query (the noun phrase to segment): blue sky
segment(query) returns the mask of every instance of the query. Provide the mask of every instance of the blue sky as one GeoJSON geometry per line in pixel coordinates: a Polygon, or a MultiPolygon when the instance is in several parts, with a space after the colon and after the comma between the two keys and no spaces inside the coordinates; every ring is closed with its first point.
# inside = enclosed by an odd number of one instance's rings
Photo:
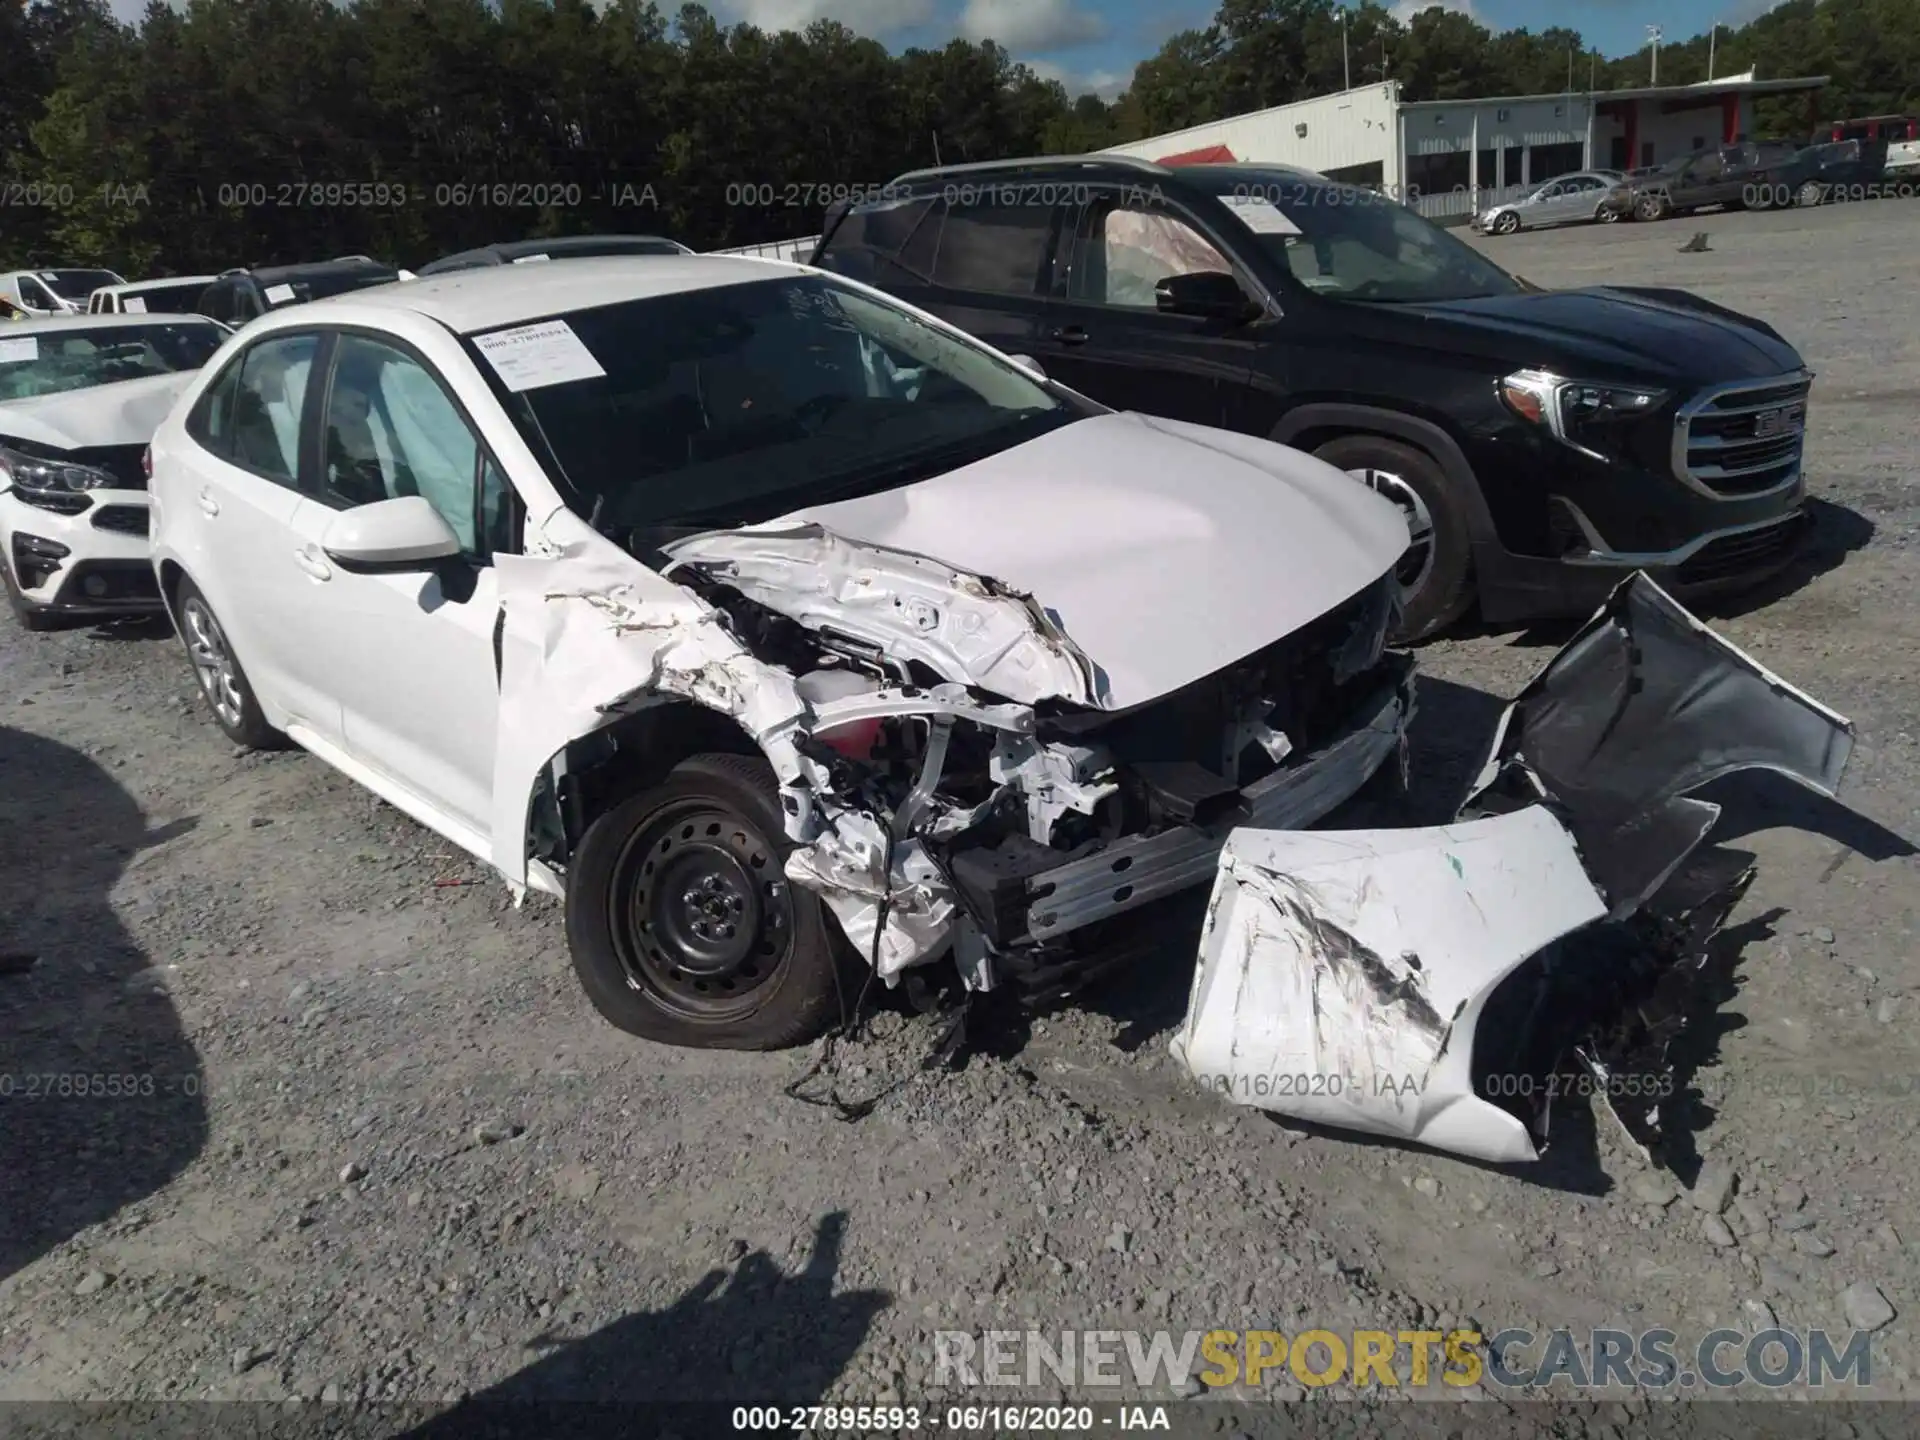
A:
{"type": "MultiPolygon", "coordinates": [[[[1061,79],[1072,91],[1091,90],[1110,96],[1126,86],[1135,64],[1154,53],[1175,31],[1205,26],[1214,12],[1214,0],[705,0],[716,13],[727,20],[749,20],[768,29],[799,28],[820,17],[835,18],[897,50],[911,45],[938,46],[955,36],[996,40],[1044,74],[1061,79]]],[[[1446,8],[1466,11],[1494,29],[1523,25],[1536,31],[1558,23],[1577,29],[1606,55],[1616,56],[1645,45],[1645,26],[1658,22],[1675,41],[1704,32],[1711,22],[1742,23],[1768,8],[1773,0],[1504,0],[1440,0],[1446,8]]],[[[132,21],[144,10],[145,0],[110,0],[115,13],[132,21]]],[[[1395,8],[1402,18],[1425,5],[1422,0],[1401,0],[1395,8]]],[[[672,13],[679,0],[665,0],[661,8],[672,13]]]]}
{"type": "MultiPolygon", "coordinates": [[[[1125,86],[1135,64],[1155,52],[1171,33],[1207,24],[1215,8],[1213,0],[708,0],[718,12],[776,29],[829,15],[898,49],[910,45],[939,45],[956,34],[998,40],[1020,58],[1065,81],[1071,90],[1092,89],[1111,95],[1125,86]]],[[[1743,23],[1768,7],[1772,0],[1588,0],[1588,4],[1554,0],[1443,0],[1446,8],[1466,11],[1493,29],[1524,25],[1535,31],[1557,24],[1573,27],[1610,57],[1644,46],[1646,25],[1657,23],[1676,41],[1705,31],[1711,22],[1743,23]]],[[[1396,7],[1403,19],[1423,3],[1405,0],[1396,7]]]]}

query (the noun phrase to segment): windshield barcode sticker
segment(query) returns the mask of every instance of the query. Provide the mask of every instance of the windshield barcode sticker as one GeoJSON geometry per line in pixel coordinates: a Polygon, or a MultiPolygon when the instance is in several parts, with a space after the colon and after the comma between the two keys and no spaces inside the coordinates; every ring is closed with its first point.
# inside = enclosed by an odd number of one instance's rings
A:
{"type": "Polygon", "coordinates": [[[38,359],[38,346],[37,337],[28,337],[0,338],[0,363],[13,363],[34,361],[38,359]]]}
{"type": "Polygon", "coordinates": [[[264,294],[267,301],[272,304],[280,304],[290,302],[295,299],[295,292],[293,286],[289,284],[277,284],[266,287],[264,294]]]}
{"type": "Polygon", "coordinates": [[[137,296],[124,296],[122,302],[124,311],[130,313],[145,313],[147,309],[146,300],[137,296]]]}
{"type": "Polygon", "coordinates": [[[1256,234],[1298,235],[1302,233],[1296,225],[1268,199],[1251,195],[1221,196],[1222,201],[1256,234]]]}
{"type": "Polygon", "coordinates": [[[565,320],[552,320],[474,336],[474,343],[510,391],[517,392],[581,380],[603,378],[607,374],[565,320]]]}

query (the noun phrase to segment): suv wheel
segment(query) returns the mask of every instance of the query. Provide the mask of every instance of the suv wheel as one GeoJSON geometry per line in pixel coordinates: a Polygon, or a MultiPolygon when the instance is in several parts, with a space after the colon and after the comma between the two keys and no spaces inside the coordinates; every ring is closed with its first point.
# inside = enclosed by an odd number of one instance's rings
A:
{"type": "Polygon", "coordinates": [[[1795,204],[1802,207],[1816,207],[1823,201],[1823,188],[1818,181],[1810,180],[1802,184],[1796,195],[1795,204]]]}
{"type": "Polygon", "coordinates": [[[1656,195],[1647,195],[1638,200],[1634,206],[1635,218],[1642,221],[1657,221],[1666,218],[1670,212],[1669,202],[1663,197],[1656,195]]]}
{"type": "Polygon", "coordinates": [[[246,676],[206,598],[190,580],[181,579],[175,599],[180,631],[199,684],[217,725],[230,740],[248,749],[273,749],[285,747],[285,737],[266,722],[246,676]]]}
{"type": "Polygon", "coordinates": [[[764,761],[731,754],[705,754],[683,761],[656,787],[609,809],[589,827],[568,870],[565,914],[571,960],[590,1001],[603,1017],[623,1031],[659,1042],[697,1048],[776,1049],[810,1040],[838,1018],[842,984],[840,951],[819,897],[787,880],[783,866],[788,850],[773,772],[764,761]]]}
{"type": "Polygon", "coordinates": [[[1474,599],[1470,537],[1463,506],[1443,468],[1423,450],[1382,437],[1360,434],[1343,436],[1322,445],[1314,454],[1398,504],[1407,520],[1411,542],[1395,571],[1403,592],[1403,616],[1394,639],[1408,643],[1429,637],[1461,617],[1474,599]]]}

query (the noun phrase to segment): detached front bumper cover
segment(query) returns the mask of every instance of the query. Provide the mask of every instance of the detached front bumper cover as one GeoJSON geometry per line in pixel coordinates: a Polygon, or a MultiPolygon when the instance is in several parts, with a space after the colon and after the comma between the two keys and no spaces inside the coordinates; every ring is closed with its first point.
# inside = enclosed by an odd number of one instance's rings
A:
{"type": "Polygon", "coordinates": [[[1661,1142],[1660,1103],[1670,1092],[1667,1050],[1684,1023],[1687,981],[1751,875],[1696,855],[1720,811],[1689,793],[1737,769],[1771,769],[1832,797],[1852,749],[1851,723],[1773,675],[1694,618],[1642,573],[1632,576],[1508,707],[1457,824],[1432,829],[1336,832],[1235,831],[1217,873],[1188,1013],[1171,1047],[1178,1060],[1237,1104],[1417,1142],[1493,1162],[1534,1160],[1544,1146],[1555,1075],[1580,1074],[1649,1158],[1661,1142]]]}

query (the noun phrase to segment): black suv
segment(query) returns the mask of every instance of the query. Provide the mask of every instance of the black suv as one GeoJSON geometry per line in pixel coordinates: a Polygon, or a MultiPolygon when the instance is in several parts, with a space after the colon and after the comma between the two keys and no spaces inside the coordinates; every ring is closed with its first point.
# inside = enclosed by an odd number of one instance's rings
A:
{"type": "Polygon", "coordinates": [[[442,257],[418,269],[417,276],[425,277],[463,270],[509,264],[547,261],[556,259],[640,255],[682,255],[694,253],[686,246],[665,237],[646,235],[588,235],[496,243],[442,257]]]}
{"type": "Polygon", "coordinates": [[[227,270],[202,292],[194,307],[195,312],[236,328],[273,309],[395,281],[400,273],[395,267],[364,256],[348,256],[322,262],[227,270]]]}
{"type": "Polygon", "coordinates": [[[1684,597],[1749,584],[1787,563],[1806,527],[1800,462],[1810,375],[1793,347],[1764,324],[1676,290],[1609,287],[1547,292],[1507,273],[1476,251],[1385,196],[1306,173],[1252,165],[1160,166],[1108,157],[1071,157],[911,173],[873,199],[831,211],[812,264],[890,291],[1105,405],[1260,435],[1310,452],[1397,500],[1413,537],[1402,567],[1406,639],[1435,632],[1478,602],[1492,623],[1588,613],[1625,575],[1642,568],[1684,597]]]}

